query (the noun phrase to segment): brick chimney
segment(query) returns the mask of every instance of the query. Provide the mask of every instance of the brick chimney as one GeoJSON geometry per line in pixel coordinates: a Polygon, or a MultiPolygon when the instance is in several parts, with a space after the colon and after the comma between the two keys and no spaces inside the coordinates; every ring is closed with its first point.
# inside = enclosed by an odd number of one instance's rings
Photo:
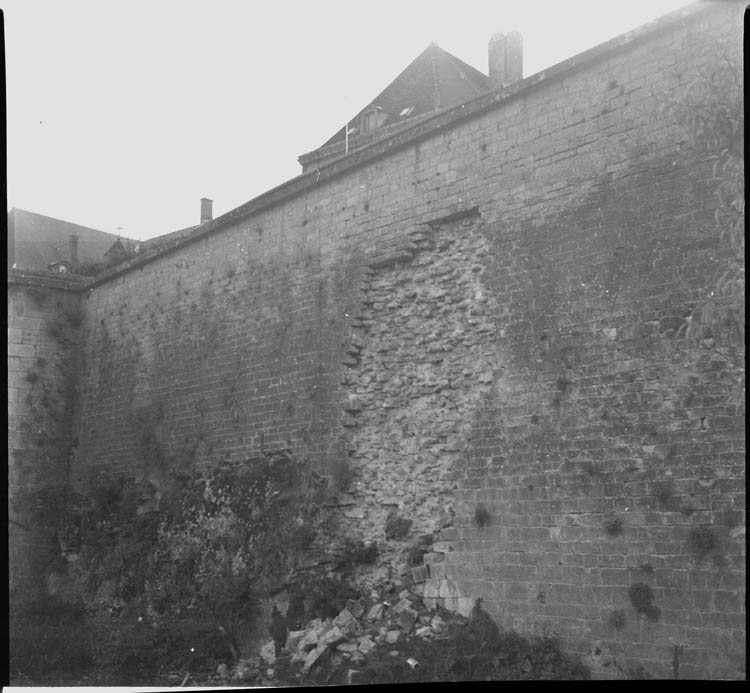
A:
{"type": "Polygon", "coordinates": [[[517,31],[513,31],[508,34],[496,33],[490,38],[488,50],[489,66],[489,75],[492,86],[496,88],[516,82],[523,78],[522,61],[522,36],[517,31]]]}
{"type": "Polygon", "coordinates": [[[201,205],[200,224],[203,224],[207,222],[212,220],[212,200],[207,198],[201,198],[201,205]]]}
{"type": "Polygon", "coordinates": [[[78,249],[78,242],[79,240],[77,235],[70,235],[69,239],[70,255],[71,264],[75,267],[79,264],[78,249]]]}

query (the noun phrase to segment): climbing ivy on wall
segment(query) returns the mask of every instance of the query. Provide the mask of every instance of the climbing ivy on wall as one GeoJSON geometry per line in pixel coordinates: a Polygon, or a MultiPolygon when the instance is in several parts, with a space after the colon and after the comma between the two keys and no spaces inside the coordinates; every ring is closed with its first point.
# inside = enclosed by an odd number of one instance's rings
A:
{"type": "Polygon", "coordinates": [[[744,407],[745,374],[744,363],[745,292],[744,123],[743,74],[741,63],[721,44],[716,47],[709,66],[701,70],[699,76],[667,104],[667,110],[685,131],[691,146],[713,163],[712,175],[715,186],[716,209],[713,227],[707,233],[719,235],[722,260],[713,284],[702,301],[692,311],[679,333],[687,340],[709,350],[722,359],[737,373],[738,381],[729,401],[739,407],[744,407]]]}

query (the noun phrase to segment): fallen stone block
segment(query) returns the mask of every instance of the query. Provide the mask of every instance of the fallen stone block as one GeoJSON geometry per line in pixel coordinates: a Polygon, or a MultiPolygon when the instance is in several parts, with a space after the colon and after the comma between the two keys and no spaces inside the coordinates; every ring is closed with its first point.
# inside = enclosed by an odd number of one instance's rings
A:
{"type": "Polygon", "coordinates": [[[402,613],[406,609],[412,606],[411,600],[403,598],[393,607],[393,611],[398,614],[402,613]]]}
{"type": "Polygon", "coordinates": [[[344,641],[344,642],[337,644],[335,648],[337,652],[348,653],[350,654],[358,650],[358,643],[354,641],[344,641]]]}
{"type": "Polygon", "coordinates": [[[287,635],[287,639],[285,644],[285,648],[290,651],[297,649],[300,641],[304,638],[306,634],[306,630],[300,630],[296,631],[289,631],[287,635]]]}
{"type": "Polygon", "coordinates": [[[364,606],[357,600],[348,600],[346,605],[346,609],[356,618],[361,618],[364,612],[364,606]]]}
{"type": "Polygon", "coordinates": [[[420,637],[424,638],[432,635],[432,631],[431,626],[427,625],[425,626],[421,626],[415,630],[415,636],[420,637]]]}
{"type": "Polygon", "coordinates": [[[334,621],[334,625],[341,629],[343,631],[347,631],[351,625],[355,620],[355,618],[351,612],[348,609],[344,608],[338,615],[334,621]]]}
{"type": "Polygon", "coordinates": [[[372,639],[366,636],[359,639],[358,644],[358,648],[359,652],[365,655],[372,651],[376,647],[376,643],[372,639]]]}
{"type": "Polygon", "coordinates": [[[447,629],[448,625],[438,614],[432,617],[430,625],[433,632],[438,633],[442,633],[447,629]]]}
{"type": "Polygon", "coordinates": [[[418,617],[418,613],[415,609],[407,608],[399,614],[399,624],[404,630],[408,632],[412,627],[416,621],[418,617]]]}
{"type": "Polygon", "coordinates": [[[317,664],[321,663],[329,654],[329,648],[325,645],[321,645],[309,652],[305,660],[305,663],[303,669],[306,674],[317,664]]]}
{"type": "Polygon", "coordinates": [[[373,605],[370,609],[367,615],[367,620],[373,622],[382,618],[384,610],[384,604],[380,603],[373,605]]]}
{"type": "Polygon", "coordinates": [[[276,658],[275,655],[275,644],[273,640],[271,640],[262,647],[260,651],[260,656],[262,661],[269,666],[274,664],[276,658]]]}
{"type": "Polygon", "coordinates": [[[298,643],[297,648],[301,651],[309,651],[317,647],[319,639],[318,633],[315,631],[311,631],[306,634],[298,643]]]}
{"type": "Polygon", "coordinates": [[[399,639],[401,635],[401,631],[397,630],[390,630],[386,633],[385,640],[389,644],[395,644],[399,639]]]}
{"type": "Polygon", "coordinates": [[[334,626],[325,632],[319,639],[319,646],[323,645],[332,646],[346,640],[346,636],[342,630],[337,626],[334,626]]]}
{"type": "Polygon", "coordinates": [[[429,576],[429,574],[427,566],[419,566],[412,568],[411,572],[413,581],[418,584],[424,582],[429,576]]]}

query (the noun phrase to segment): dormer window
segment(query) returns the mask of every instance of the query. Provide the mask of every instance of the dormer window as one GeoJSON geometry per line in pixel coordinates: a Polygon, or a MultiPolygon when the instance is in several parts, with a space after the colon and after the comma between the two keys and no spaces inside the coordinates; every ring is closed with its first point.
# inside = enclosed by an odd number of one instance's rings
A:
{"type": "Polygon", "coordinates": [[[67,263],[58,261],[48,264],[48,270],[53,272],[62,273],[69,273],[69,266],[67,263]]]}
{"type": "Polygon", "coordinates": [[[387,113],[379,107],[376,106],[369,109],[362,115],[361,120],[360,130],[362,134],[369,134],[382,125],[387,118],[387,113]]]}

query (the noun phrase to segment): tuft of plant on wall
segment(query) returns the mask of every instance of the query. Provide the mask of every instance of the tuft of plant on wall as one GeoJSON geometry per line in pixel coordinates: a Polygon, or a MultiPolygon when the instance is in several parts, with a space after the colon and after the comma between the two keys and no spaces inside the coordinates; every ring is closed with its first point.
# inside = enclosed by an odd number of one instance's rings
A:
{"type": "Polygon", "coordinates": [[[622,519],[613,515],[606,518],[603,524],[604,531],[608,536],[613,537],[619,536],[623,533],[625,525],[622,519]]]}
{"type": "Polygon", "coordinates": [[[718,534],[716,530],[709,526],[700,526],[692,529],[690,532],[688,541],[691,552],[701,561],[713,556],[715,560],[721,558],[721,542],[718,534]]]}
{"type": "Polygon", "coordinates": [[[608,621],[610,627],[616,630],[621,630],[625,627],[627,623],[627,619],[624,610],[619,609],[611,612],[608,621]]]}
{"type": "Polygon", "coordinates": [[[474,517],[474,523],[478,529],[481,529],[488,525],[491,519],[491,516],[489,511],[484,504],[480,504],[475,508],[474,517]]]}
{"type": "Polygon", "coordinates": [[[649,585],[643,582],[633,583],[629,589],[629,595],[631,603],[636,611],[645,615],[651,621],[658,621],[660,617],[661,613],[659,608],[653,605],[654,596],[653,591],[649,585]]]}

